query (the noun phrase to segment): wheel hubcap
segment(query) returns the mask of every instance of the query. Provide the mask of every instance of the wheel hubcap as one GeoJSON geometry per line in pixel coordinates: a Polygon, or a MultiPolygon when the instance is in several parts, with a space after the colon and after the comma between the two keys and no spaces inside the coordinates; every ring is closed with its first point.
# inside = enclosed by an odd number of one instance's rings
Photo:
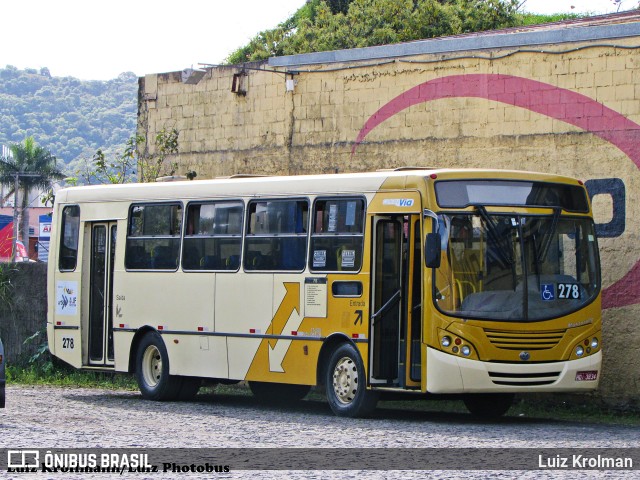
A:
{"type": "Polygon", "coordinates": [[[355,362],[350,357],[344,357],[338,361],[334,369],[333,376],[333,388],[337,399],[344,404],[348,404],[352,402],[356,395],[358,387],[358,374],[355,362]]]}
{"type": "Polygon", "coordinates": [[[150,387],[156,387],[160,381],[162,373],[162,358],[157,347],[153,345],[148,346],[143,355],[142,368],[143,377],[146,384],[150,387]]]}

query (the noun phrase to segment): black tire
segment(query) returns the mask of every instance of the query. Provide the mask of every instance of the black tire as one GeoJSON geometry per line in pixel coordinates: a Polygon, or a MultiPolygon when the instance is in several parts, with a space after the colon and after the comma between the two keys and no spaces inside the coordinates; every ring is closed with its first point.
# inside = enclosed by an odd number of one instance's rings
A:
{"type": "Polygon", "coordinates": [[[378,400],[378,394],[366,388],[366,376],[362,360],[358,351],[352,343],[344,343],[337,347],[331,354],[326,372],[325,383],[327,400],[333,412],[339,417],[366,417],[374,411],[378,400]]]}
{"type": "Polygon", "coordinates": [[[149,332],[142,339],[136,351],[136,377],[139,388],[144,398],[157,401],[174,400],[178,398],[183,383],[181,378],[177,376],[169,375],[169,360],[165,345],[160,335],[156,332],[149,332]]]}
{"type": "Polygon", "coordinates": [[[284,384],[264,382],[259,382],[251,381],[249,384],[250,389],[255,397],[263,401],[270,403],[277,403],[281,404],[294,403],[303,399],[309,392],[311,387],[307,385],[284,384]]]}
{"type": "Polygon", "coordinates": [[[506,394],[469,394],[464,397],[464,402],[466,407],[473,416],[484,419],[494,419],[503,416],[510,408],[513,404],[514,394],[504,393],[506,394]]]}

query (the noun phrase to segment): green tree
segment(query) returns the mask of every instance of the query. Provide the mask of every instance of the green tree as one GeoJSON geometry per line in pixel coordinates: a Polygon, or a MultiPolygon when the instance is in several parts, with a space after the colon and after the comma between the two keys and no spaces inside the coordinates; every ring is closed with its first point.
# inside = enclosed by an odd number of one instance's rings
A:
{"type": "Polygon", "coordinates": [[[273,29],[261,32],[246,45],[230,55],[226,61],[231,64],[262,60],[274,56],[363,47],[417,40],[442,36],[504,28],[522,24],[521,16],[517,13],[520,0],[311,0],[290,18],[273,29]]]}
{"type": "Polygon", "coordinates": [[[140,135],[136,136],[136,145],[138,173],[139,177],[142,182],[154,182],[158,177],[174,175],[178,167],[177,162],[168,160],[169,157],[178,153],[178,130],[174,128],[170,129],[165,128],[158,132],[155,138],[155,149],[156,153],[150,154],[147,148],[143,148],[146,144],[145,137],[140,135]]]}
{"type": "Polygon", "coordinates": [[[347,14],[350,3],[354,0],[326,0],[333,14],[340,13],[347,14]]]}
{"type": "MultiPolygon", "coordinates": [[[[155,153],[151,154],[146,147],[146,138],[141,135],[132,136],[127,142],[123,153],[114,155],[112,162],[107,160],[107,155],[99,148],[90,161],[86,161],[76,171],[71,183],[96,184],[103,184],[107,183],[116,184],[135,182],[136,178],[142,182],[153,182],[160,176],[174,175],[178,167],[177,162],[167,160],[170,156],[178,153],[178,137],[179,133],[176,128],[162,129],[155,137],[155,153]]],[[[185,173],[190,180],[197,175],[193,170],[185,173]]]]}
{"type": "Polygon", "coordinates": [[[139,143],[144,140],[144,136],[132,136],[127,142],[124,152],[114,154],[112,162],[107,160],[107,154],[102,149],[98,149],[89,162],[85,161],[82,166],[76,172],[77,177],[73,178],[73,183],[94,184],[120,184],[136,182],[136,167],[139,162],[137,150],[139,143]]]}
{"type": "MultiPolygon", "coordinates": [[[[28,246],[29,230],[29,218],[28,214],[29,202],[29,193],[36,189],[49,189],[53,180],[63,179],[64,175],[57,165],[56,157],[49,151],[37,145],[33,137],[28,137],[21,143],[11,144],[9,147],[12,155],[0,158],[0,183],[9,187],[9,195],[14,195],[16,207],[21,196],[20,213],[22,220],[21,237],[28,246]]],[[[14,208],[14,232],[17,225],[18,208],[14,208]]]]}

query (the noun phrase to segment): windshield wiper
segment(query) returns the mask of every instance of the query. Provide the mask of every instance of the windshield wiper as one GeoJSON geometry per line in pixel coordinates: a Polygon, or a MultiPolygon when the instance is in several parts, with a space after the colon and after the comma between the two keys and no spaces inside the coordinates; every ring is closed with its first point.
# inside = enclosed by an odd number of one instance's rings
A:
{"type": "Polygon", "coordinates": [[[542,238],[541,247],[536,258],[536,262],[539,264],[544,262],[546,258],[554,236],[557,229],[558,222],[560,215],[560,208],[554,208],[554,212],[551,224],[546,232],[542,233],[542,238]]]}
{"type": "Polygon", "coordinates": [[[479,205],[474,205],[474,206],[487,226],[487,232],[492,241],[499,247],[497,250],[497,254],[506,265],[511,266],[515,265],[515,260],[507,238],[500,235],[496,224],[486,210],[485,206],[479,205]]]}
{"type": "Polygon", "coordinates": [[[538,289],[540,289],[540,280],[541,276],[540,271],[540,263],[539,259],[540,257],[538,251],[536,237],[533,233],[532,240],[534,263],[535,272],[538,289]]]}

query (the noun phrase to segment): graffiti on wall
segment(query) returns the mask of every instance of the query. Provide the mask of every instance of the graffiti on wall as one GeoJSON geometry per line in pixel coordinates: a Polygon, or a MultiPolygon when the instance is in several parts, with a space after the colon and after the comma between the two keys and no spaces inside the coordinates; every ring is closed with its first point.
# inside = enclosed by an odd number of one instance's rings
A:
{"type": "MultiPolygon", "coordinates": [[[[412,106],[439,99],[466,97],[486,99],[526,109],[572,125],[591,133],[608,142],[624,152],[635,165],[640,169],[640,126],[626,117],[585,95],[549,84],[517,76],[498,74],[470,74],[446,76],[422,83],[393,98],[369,117],[357,136],[352,149],[353,156],[359,145],[371,131],[387,119],[412,106]]],[[[612,238],[621,236],[625,229],[626,197],[624,182],[618,178],[588,180],[586,184],[591,199],[597,195],[610,195],[613,208],[613,217],[609,223],[597,225],[599,237],[612,238]]],[[[604,308],[618,307],[640,303],[640,260],[638,260],[623,277],[603,290],[602,300],[604,308]]]]}

